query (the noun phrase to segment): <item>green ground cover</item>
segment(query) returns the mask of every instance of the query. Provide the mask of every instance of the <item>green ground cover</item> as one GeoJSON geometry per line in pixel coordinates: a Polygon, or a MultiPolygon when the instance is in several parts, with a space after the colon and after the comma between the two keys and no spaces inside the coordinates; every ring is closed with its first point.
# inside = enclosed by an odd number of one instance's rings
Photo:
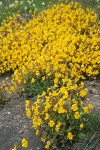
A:
{"type": "MultiPolygon", "coordinates": [[[[63,2],[61,1],[65,2],[67,0],[26,0],[28,1],[24,0],[0,0],[0,25],[1,23],[4,19],[6,19],[7,16],[11,16],[13,14],[19,13],[24,14],[24,17],[26,13],[27,15],[27,17],[30,18],[36,8],[38,11],[36,12],[39,12],[45,9],[47,9],[48,5],[58,3],[59,1],[63,2]]],[[[99,14],[100,10],[100,0],[69,0],[69,2],[72,1],[77,1],[82,3],[85,8],[91,8],[99,14]]],[[[100,15],[99,16],[100,18],[100,15]]]]}

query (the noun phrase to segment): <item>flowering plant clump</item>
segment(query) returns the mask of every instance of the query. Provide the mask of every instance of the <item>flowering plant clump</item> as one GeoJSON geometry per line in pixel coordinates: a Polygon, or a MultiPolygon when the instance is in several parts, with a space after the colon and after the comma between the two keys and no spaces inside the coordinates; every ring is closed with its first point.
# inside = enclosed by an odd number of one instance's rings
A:
{"type": "Polygon", "coordinates": [[[15,29],[11,27],[12,23],[5,24],[5,21],[2,27],[0,27],[0,74],[4,73],[8,71],[13,70],[12,81],[10,89],[11,91],[15,91],[15,89],[18,89],[18,85],[22,86],[22,91],[26,90],[28,89],[23,89],[29,87],[31,90],[30,96],[34,96],[34,94],[32,95],[39,86],[40,90],[36,93],[39,94],[32,107],[29,100],[26,100],[26,115],[32,119],[33,126],[36,130],[36,135],[41,134],[41,139],[45,144],[45,149],[53,148],[57,148],[62,145],[62,147],[65,146],[67,141],[71,141],[80,137],[79,133],[83,133],[84,128],[87,120],[86,117],[91,111],[92,106],[91,104],[87,105],[84,104],[85,97],[88,91],[84,86],[84,80],[88,76],[97,76],[100,72],[100,22],[97,21],[97,15],[92,11],[88,9],[84,10],[80,4],[76,2],[72,2],[67,5],[62,3],[54,6],[50,9],[48,9],[40,13],[26,24],[21,27],[18,22],[15,29]]]}
{"type": "Polygon", "coordinates": [[[14,70],[13,71],[19,66],[20,61],[19,60],[17,64],[18,54],[17,47],[18,49],[17,37],[16,39],[17,35],[18,37],[17,32],[22,29],[22,26],[24,26],[26,22],[26,19],[22,18],[20,14],[16,14],[18,15],[13,15],[13,17],[8,17],[6,21],[5,19],[2,23],[2,26],[0,28],[0,75],[8,71],[14,70]],[[13,48],[15,48],[14,44],[15,46],[16,44],[16,49],[13,48]],[[16,55],[15,53],[16,50],[16,55]]]}
{"type": "Polygon", "coordinates": [[[14,70],[13,81],[15,88],[19,84],[27,80],[29,76],[34,77],[39,77],[42,73],[42,75],[46,75],[46,78],[50,76],[55,77],[55,74],[58,74],[58,78],[62,77],[66,71],[72,72],[70,74],[71,78],[77,77],[79,79],[85,77],[82,75],[94,76],[99,73],[100,63],[100,54],[99,56],[100,48],[100,39],[99,41],[100,31],[99,22],[96,22],[98,16],[94,12],[87,9],[85,12],[80,4],[71,2],[67,5],[63,4],[54,5],[51,9],[46,10],[38,14],[38,16],[30,21],[21,29],[18,28],[13,32],[11,25],[11,23],[6,24],[6,28],[9,30],[5,37],[4,26],[0,27],[0,67],[0,72],[1,74],[5,72],[10,70],[14,70]]]}
{"type": "Polygon", "coordinates": [[[45,143],[45,147],[46,149],[53,148],[60,148],[65,146],[68,140],[71,141],[74,139],[78,139],[80,134],[85,132],[81,130],[85,128],[84,127],[85,125],[87,120],[85,119],[88,114],[90,113],[92,106],[91,104],[85,106],[82,100],[86,95],[88,91],[86,88],[82,88],[82,84],[84,83],[81,83],[77,88],[76,85],[72,84],[67,86],[61,86],[59,89],[54,87],[48,88],[47,92],[44,92],[40,95],[38,95],[37,99],[31,107],[30,102],[29,100],[26,100],[26,116],[31,117],[33,125],[33,126],[36,130],[36,135],[40,134],[41,136],[41,140],[45,143]]]}

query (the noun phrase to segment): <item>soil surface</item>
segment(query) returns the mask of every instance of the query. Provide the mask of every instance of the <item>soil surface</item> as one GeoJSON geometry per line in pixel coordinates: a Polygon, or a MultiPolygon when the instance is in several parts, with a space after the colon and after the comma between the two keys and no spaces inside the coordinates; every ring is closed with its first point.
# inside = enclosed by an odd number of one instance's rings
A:
{"type": "Polygon", "coordinates": [[[14,144],[18,143],[22,143],[20,142],[22,138],[25,138],[30,141],[29,144],[31,146],[35,149],[33,150],[39,150],[41,147],[41,142],[40,144],[39,139],[35,134],[35,132],[30,121],[25,115],[25,100],[27,100],[23,97],[15,99],[14,99],[7,103],[4,108],[0,112],[0,150],[11,150],[12,147],[13,149],[14,144]]]}
{"type": "Polygon", "coordinates": [[[97,80],[89,81],[88,82],[87,80],[85,84],[89,91],[87,97],[91,98],[90,99],[90,101],[89,102],[93,104],[95,111],[97,111],[100,115],[100,79],[97,80]]]}
{"type": "MultiPolygon", "coordinates": [[[[32,150],[43,150],[43,146],[39,140],[39,137],[37,137],[30,121],[25,115],[25,102],[26,98],[24,96],[20,97],[16,96],[10,101],[6,103],[4,108],[0,110],[0,150],[11,150],[13,147],[15,143],[20,143],[22,138],[27,138],[25,139],[29,140],[29,144],[32,148],[32,150]]],[[[97,114],[100,114],[100,80],[95,80],[95,81],[88,82],[90,81],[86,81],[86,87],[90,88],[89,89],[89,92],[88,97],[90,97],[91,101],[91,102],[94,106],[94,108],[97,112],[97,114]]],[[[70,150],[88,150],[85,144],[83,143],[77,143],[79,144],[75,144],[72,148],[68,148],[70,150]]],[[[100,133],[99,131],[98,136],[99,136],[98,141],[96,140],[97,143],[89,150],[99,150],[100,148],[100,133]]],[[[63,150],[67,150],[67,148],[66,149],[63,150]]],[[[93,143],[91,144],[93,145],[93,143]]]]}

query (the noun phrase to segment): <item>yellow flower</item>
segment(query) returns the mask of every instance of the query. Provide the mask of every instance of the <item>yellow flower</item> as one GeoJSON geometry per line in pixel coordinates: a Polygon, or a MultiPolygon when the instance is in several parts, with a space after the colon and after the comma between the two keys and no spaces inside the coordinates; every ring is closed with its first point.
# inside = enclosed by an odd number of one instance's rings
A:
{"type": "Polygon", "coordinates": [[[23,89],[22,87],[22,92],[25,91],[24,87],[23,89]]]}
{"type": "Polygon", "coordinates": [[[26,107],[26,116],[29,117],[31,116],[31,112],[29,108],[26,107]]]}
{"type": "Polygon", "coordinates": [[[65,105],[66,101],[62,99],[60,99],[58,103],[61,107],[62,106],[65,105]]]}
{"type": "Polygon", "coordinates": [[[39,111],[37,107],[35,108],[34,109],[34,115],[36,115],[36,117],[39,113],[39,111]]]}
{"type": "Polygon", "coordinates": [[[53,111],[57,111],[58,107],[58,104],[56,104],[53,109],[53,111]]]}
{"type": "Polygon", "coordinates": [[[73,104],[71,108],[71,110],[76,111],[78,110],[77,104],[73,104]]]}
{"type": "Polygon", "coordinates": [[[16,145],[12,150],[17,150],[17,149],[16,145]]]}
{"type": "Polygon", "coordinates": [[[46,113],[50,108],[52,106],[48,103],[47,103],[44,110],[45,110],[46,113]]]}
{"type": "Polygon", "coordinates": [[[44,142],[46,141],[46,137],[41,137],[41,141],[44,142]]]}
{"type": "Polygon", "coordinates": [[[80,124],[80,125],[81,130],[84,126],[84,124],[80,124]]]}
{"type": "Polygon", "coordinates": [[[70,131],[67,136],[68,139],[71,140],[73,139],[73,135],[70,131]]]}
{"type": "Polygon", "coordinates": [[[39,126],[43,123],[41,118],[38,118],[37,121],[37,125],[39,126]]]}
{"type": "Polygon", "coordinates": [[[33,77],[31,80],[31,83],[34,83],[35,81],[35,79],[33,77]]]}
{"type": "Polygon", "coordinates": [[[10,88],[11,91],[14,91],[15,89],[14,85],[13,87],[12,85],[10,88]]]}
{"type": "Polygon", "coordinates": [[[48,124],[50,127],[54,127],[55,123],[52,119],[48,124]]]}
{"type": "Polygon", "coordinates": [[[25,83],[23,84],[26,84],[26,80],[22,81],[25,83]]]}
{"type": "Polygon", "coordinates": [[[88,104],[88,108],[93,109],[93,105],[92,104],[88,104]]]}
{"type": "Polygon", "coordinates": [[[44,90],[42,93],[42,96],[45,96],[46,92],[44,90]]]}
{"type": "Polygon", "coordinates": [[[39,71],[36,71],[36,76],[39,76],[40,75],[39,71]]]}
{"type": "Polygon", "coordinates": [[[42,77],[43,82],[45,79],[45,75],[44,77],[42,77]]]}
{"type": "Polygon", "coordinates": [[[87,105],[85,108],[84,106],[84,111],[87,115],[89,113],[89,109],[87,105]]]}
{"type": "Polygon", "coordinates": [[[36,135],[40,134],[39,133],[39,130],[36,130],[36,135]]]}
{"type": "Polygon", "coordinates": [[[51,144],[50,140],[49,142],[48,140],[47,143],[45,146],[46,149],[50,149],[49,148],[51,144]]]}
{"type": "Polygon", "coordinates": [[[49,114],[47,112],[45,115],[45,118],[43,119],[48,120],[49,118],[49,114]]]}
{"type": "Polygon", "coordinates": [[[8,87],[5,87],[5,90],[8,91],[8,87]]]}
{"type": "Polygon", "coordinates": [[[0,86],[0,89],[2,89],[2,86],[0,86]]]}
{"type": "Polygon", "coordinates": [[[68,111],[62,107],[59,107],[58,110],[59,115],[60,114],[65,113],[68,111]]]}
{"type": "Polygon", "coordinates": [[[59,131],[62,124],[63,123],[59,122],[58,123],[55,127],[55,131],[58,132],[59,131]]]}
{"type": "Polygon", "coordinates": [[[82,97],[86,96],[86,95],[88,91],[88,89],[86,87],[85,89],[80,91],[80,96],[82,97]]]}
{"type": "Polygon", "coordinates": [[[75,119],[79,119],[80,118],[80,114],[77,110],[77,113],[76,111],[74,115],[75,119]]]}
{"type": "Polygon", "coordinates": [[[22,140],[22,147],[24,148],[28,148],[28,142],[24,137],[22,140]]]}
{"type": "Polygon", "coordinates": [[[86,98],[87,101],[91,100],[89,99],[91,98],[86,98]]]}
{"type": "Polygon", "coordinates": [[[26,100],[26,104],[25,105],[26,107],[30,105],[30,100],[26,100]]]}

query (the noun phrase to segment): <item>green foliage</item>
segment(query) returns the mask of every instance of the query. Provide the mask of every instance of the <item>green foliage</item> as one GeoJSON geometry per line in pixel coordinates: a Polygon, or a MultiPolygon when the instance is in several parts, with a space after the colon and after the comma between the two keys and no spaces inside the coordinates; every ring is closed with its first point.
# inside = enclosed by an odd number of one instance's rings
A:
{"type": "Polygon", "coordinates": [[[100,131],[100,113],[99,115],[96,111],[94,114],[89,114],[88,119],[87,117],[88,121],[86,125],[87,131],[93,131],[91,132],[96,131],[100,131]]]}
{"type": "Polygon", "coordinates": [[[3,106],[7,100],[6,94],[5,90],[0,87],[0,106],[3,106]]]}
{"type": "MultiPolygon", "coordinates": [[[[17,0],[1,0],[0,5],[0,24],[1,24],[3,20],[7,18],[8,16],[12,16],[12,14],[22,13],[24,14],[28,14],[26,15],[28,19],[31,18],[32,15],[35,9],[39,10],[36,12],[39,12],[43,10],[48,8],[48,4],[49,6],[51,5],[59,2],[59,0],[47,0],[49,1],[45,0],[26,0],[28,1],[24,0],[21,1],[17,0]]],[[[90,8],[94,9],[98,14],[100,11],[100,1],[98,0],[75,0],[82,3],[85,8],[90,8]]],[[[60,0],[62,3],[62,1],[64,2],[67,0],[60,0]]],[[[73,0],[69,0],[70,3],[73,0]]]]}
{"type": "MultiPolygon", "coordinates": [[[[8,16],[12,16],[14,14],[18,14],[18,13],[22,14],[23,17],[27,17],[28,20],[30,20],[30,19],[34,13],[34,10],[38,9],[37,13],[38,12],[39,12],[43,10],[48,8],[49,1],[45,0],[26,0],[28,1],[24,0],[21,1],[17,0],[7,0],[3,1],[3,0],[0,2],[1,6],[0,4],[0,24],[1,24],[3,20],[7,18],[8,16]]],[[[57,0],[51,0],[51,3],[56,3],[59,1],[57,0]]]]}
{"type": "Polygon", "coordinates": [[[35,76],[35,82],[33,83],[31,82],[31,78],[28,78],[27,82],[24,89],[26,89],[23,91],[27,94],[26,95],[28,98],[37,96],[37,95],[42,93],[44,90],[46,92],[48,87],[51,87],[53,85],[53,81],[52,78],[47,78],[47,79],[44,77],[46,79],[42,80],[42,77],[41,77],[36,78],[35,76]]]}

